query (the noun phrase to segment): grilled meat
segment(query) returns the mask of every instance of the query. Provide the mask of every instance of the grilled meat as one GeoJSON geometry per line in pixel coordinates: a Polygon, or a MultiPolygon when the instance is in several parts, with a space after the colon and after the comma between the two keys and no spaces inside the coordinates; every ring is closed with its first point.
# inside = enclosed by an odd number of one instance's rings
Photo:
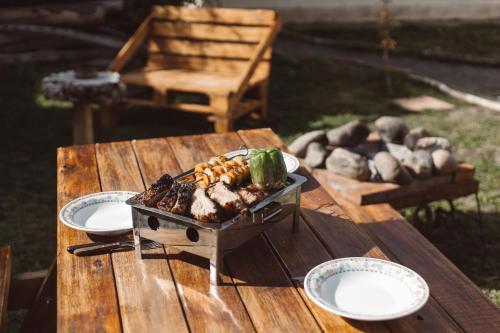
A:
{"type": "Polygon", "coordinates": [[[171,210],[174,206],[177,200],[178,193],[179,187],[180,189],[180,184],[176,182],[174,182],[170,189],[158,203],[157,206],[159,209],[170,212],[171,210]]]}
{"type": "Polygon", "coordinates": [[[164,174],[145,191],[139,200],[145,205],[150,207],[154,207],[158,203],[171,187],[174,182],[173,178],[169,174],[164,174]]]}
{"type": "Polygon", "coordinates": [[[232,215],[237,214],[244,210],[246,206],[242,200],[239,195],[229,190],[222,182],[217,182],[215,186],[207,190],[208,197],[219,204],[227,215],[232,215]]]}
{"type": "Polygon", "coordinates": [[[263,191],[259,190],[254,184],[252,184],[245,187],[241,187],[236,190],[237,193],[245,204],[248,206],[251,206],[262,200],[266,195],[267,194],[263,191]]]}
{"type": "Polygon", "coordinates": [[[197,188],[194,192],[192,196],[190,211],[191,215],[196,219],[203,222],[220,222],[220,213],[219,209],[215,203],[206,195],[206,190],[202,188],[197,188]]]}
{"type": "Polygon", "coordinates": [[[176,214],[183,215],[189,212],[189,207],[191,203],[191,198],[194,191],[196,189],[196,185],[192,183],[181,183],[177,195],[177,199],[174,206],[172,207],[171,212],[176,214]]]}

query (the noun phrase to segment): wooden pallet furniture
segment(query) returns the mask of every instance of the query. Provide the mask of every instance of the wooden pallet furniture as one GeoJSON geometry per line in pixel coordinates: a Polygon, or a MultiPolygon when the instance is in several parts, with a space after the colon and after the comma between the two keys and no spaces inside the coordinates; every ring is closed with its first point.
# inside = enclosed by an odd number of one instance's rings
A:
{"type": "Polygon", "coordinates": [[[387,203],[396,209],[412,207],[439,200],[450,200],[477,193],[479,189],[479,183],[474,177],[475,170],[473,165],[466,163],[460,163],[456,172],[451,174],[435,176],[427,179],[414,179],[409,185],[400,185],[392,183],[388,183],[364,182],[346,178],[335,174],[325,169],[316,169],[312,170],[313,175],[325,186],[333,189],[344,197],[350,200],[355,204],[360,205],[387,203]]]}
{"type": "MultiPolygon", "coordinates": [[[[138,260],[132,251],[77,258],[66,251],[68,245],[90,242],[89,236],[83,232],[71,229],[59,222],[57,227],[58,299],[57,327],[59,332],[75,331],[82,332],[234,332],[485,332],[496,332],[500,326],[500,312],[463,273],[409,223],[387,204],[360,206],[334,199],[307,170],[301,168],[300,173],[308,178],[301,195],[301,216],[299,231],[290,234],[293,219],[283,221],[227,256],[224,260],[225,272],[222,286],[209,286],[209,261],[171,248],[148,249],[150,259],[138,260]],[[366,256],[394,261],[409,267],[421,275],[429,284],[431,296],[428,302],[421,310],[404,318],[383,322],[363,322],[345,319],[324,310],[310,301],[297,277],[303,277],[310,269],[327,260],[351,256],[366,256]]],[[[138,140],[59,148],[57,152],[58,177],[58,209],[77,197],[98,191],[125,190],[141,191],[165,172],[177,174],[214,155],[237,149],[243,143],[250,147],[285,146],[269,128],[225,133],[138,140]]]]}
{"type": "Polygon", "coordinates": [[[264,119],[267,114],[267,94],[272,50],[271,45],[280,27],[280,20],[275,11],[256,9],[192,8],[171,6],[153,6],[151,12],[135,33],[125,44],[107,69],[121,73],[123,82],[130,88],[137,86],[152,90],[146,98],[130,96],[127,101],[133,104],[209,114],[214,122],[216,132],[225,132],[231,129],[234,120],[246,114],[253,113],[264,119]],[[145,67],[130,71],[123,71],[145,40],[148,40],[148,57],[145,67]],[[186,93],[201,95],[199,103],[180,101],[175,97],[186,93]]]}
{"type": "Polygon", "coordinates": [[[12,255],[10,246],[0,246],[0,333],[6,332],[6,318],[7,310],[13,311],[29,309],[23,321],[20,332],[34,332],[47,333],[55,331],[56,299],[56,283],[55,279],[56,275],[55,261],[49,269],[37,271],[21,273],[11,277],[12,261],[12,255]]]}

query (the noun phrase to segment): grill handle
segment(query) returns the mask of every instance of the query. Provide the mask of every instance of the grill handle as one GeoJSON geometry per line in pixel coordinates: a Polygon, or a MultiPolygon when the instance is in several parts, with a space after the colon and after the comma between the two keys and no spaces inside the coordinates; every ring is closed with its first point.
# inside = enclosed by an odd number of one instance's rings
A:
{"type": "Polygon", "coordinates": [[[253,219],[253,223],[264,223],[279,214],[283,211],[281,204],[277,202],[273,202],[271,203],[265,207],[254,213],[253,219]]]}

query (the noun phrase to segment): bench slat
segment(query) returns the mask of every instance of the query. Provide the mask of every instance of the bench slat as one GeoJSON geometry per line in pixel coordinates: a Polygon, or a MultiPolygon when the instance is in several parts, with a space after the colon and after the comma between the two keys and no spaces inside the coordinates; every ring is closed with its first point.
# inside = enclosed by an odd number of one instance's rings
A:
{"type": "Polygon", "coordinates": [[[213,25],[201,23],[174,22],[170,22],[154,20],[152,23],[152,36],[169,37],[191,39],[202,40],[257,43],[264,37],[269,29],[268,27],[257,27],[231,26],[213,25]]]}
{"type": "Polygon", "coordinates": [[[257,9],[245,9],[223,8],[206,7],[204,8],[195,8],[171,6],[153,6],[151,12],[154,17],[174,21],[181,20],[183,21],[225,24],[248,25],[270,25],[276,18],[276,14],[273,10],[257,9]]]}
{"type": "MultiPolygon", "coordinates": [[[[230,42],[201,41],[153,37],[150,42],[148,49],[149,53],[163,53],[179,55],[193,56],[210,57],[236,59],[249,60],[256,47],[254,44],[230,42]]],[[[263,59],[268,61],[271,57],[271,47],[266,52],[263,59]]]]}

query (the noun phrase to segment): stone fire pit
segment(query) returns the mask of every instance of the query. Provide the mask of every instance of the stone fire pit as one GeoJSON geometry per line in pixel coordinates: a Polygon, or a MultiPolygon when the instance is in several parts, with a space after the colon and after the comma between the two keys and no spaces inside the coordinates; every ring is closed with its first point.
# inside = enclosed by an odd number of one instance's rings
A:
{"type": "Polygon", "coordinates": [[[452,173],[456,170],[458,165],[453,156],[451,144],[447,138],[433,136],[422,127],[410,129],[401,118],[396,117],[382,116],[375,121],[376,131],[372,133],[366,123],[356,120],[328,131],[318,130],[306,133],[295,140],[289,147],[291,152],[298,157],[303,158],[306,164],[312,168],[326,167],[331,172],[344,177],[361,181],[388,182],[405,185],[411,183],[413,179],[425,179],[437,175],[442,175],[452,173]]]}

